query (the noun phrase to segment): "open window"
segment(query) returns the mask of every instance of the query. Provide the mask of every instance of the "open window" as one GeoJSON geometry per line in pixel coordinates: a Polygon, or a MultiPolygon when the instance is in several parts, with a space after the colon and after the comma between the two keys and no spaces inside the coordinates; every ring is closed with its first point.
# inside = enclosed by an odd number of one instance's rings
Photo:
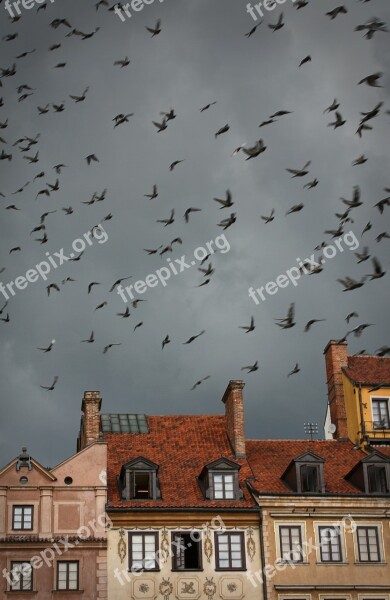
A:
{"type": "Polygon", "coordinates": [[[349,482],[361,491],[370,494],[390,494],[390,459],[376,450],[368,456],[361,460],[346,477],[349,482]]]}
{"type": "Polygon", "coordinates": [[[323,467],[324,460],[311,452],[307,452],[291,461],[291,462],[282,476],[283,481],[294,491],[298,493],[313,494],[325,493],[325,487],[323,467]]]}
{"type": "Polygon", "coordinates": [[[172,570],[176,571],[193,571],[202,570],[202,550],[201,533],[197,533],[195,537],[193,531],[189,532],[176,532],[172,533],[172,554],[173,558],[172,563],[172,570]]]}
{"type": "Polygon", "coordinates": [[[158,472],[158,465],[142,457],[138,457],[122,466],[121,473],[119,479],[119,485],[122,499],[127,500],[142,500],[157,499],[161,498],[160,488],[157,474],[158,472]]]}

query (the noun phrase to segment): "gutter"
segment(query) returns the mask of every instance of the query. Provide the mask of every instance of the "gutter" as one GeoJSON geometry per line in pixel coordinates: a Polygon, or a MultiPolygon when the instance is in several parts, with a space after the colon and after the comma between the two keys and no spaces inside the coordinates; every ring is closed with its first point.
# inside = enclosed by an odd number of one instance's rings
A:
{"type": "Polygon", "coordinates": [[[244,513],[252,514],[257,511],[257,507],[247,508],[230,508],[214,506],[215,507],[185,507],[181,508],[175,507],[141,507],[137,506],[111,507],[110,505],[106,505],[106,510],[112,512],[136,511],[147,512],[167,512],[182,513],[191,512],[189,513],[200,512],[209,513],[215,511],[219,513],[244,513]]]}
{"type": "MultiPolygon", "coordinates": [[[[260,544],[261,566],[262,572],[264,575],[266,569],[265,554],[264,542],[263,525],[263,511],[260,505],[258,509],[259,511],[259,530],[260,544]]],[[[263,600],[267,600],[267,589],[266,578],[262,577],[263,596],[263,600]]]]}

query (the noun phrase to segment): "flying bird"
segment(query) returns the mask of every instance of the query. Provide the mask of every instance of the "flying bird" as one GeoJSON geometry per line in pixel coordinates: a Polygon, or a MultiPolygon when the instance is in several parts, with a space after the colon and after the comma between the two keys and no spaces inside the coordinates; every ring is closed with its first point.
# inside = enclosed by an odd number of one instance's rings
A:
{"type": "Polygon", "coordinates": [[[153,35],[150,37],[153,37],[157,35],[161,32],[161,21],[162,20],[158,19],[154,28],[148,27],[144,27],[153,35]]]}
{"type": "Polygon", "coordinates": [[[313,324],[316,324],[314,323],[325,321],[325,319],[310,319],[306,324],[304,330],[304,332],[308,332],[313,324]]]}
{"type": "Polygon", "coordinates": [[[192,336],[185,342],[184,341],[183,345],[189,344],[196,340],[198,338],[205,333],[205,330],[202,330],[199,334],[192,336]]]}
{"type": "Polygon", "coordinates": [[[220,128],[215,134],[215,138],[216,138],[224,133],[226,133],[230,128],[229,124],[226,124],[226,125],[220,128]]]}
{"type": "Polygon", "coordinates": [[[291,303],[286,317],[282,318],[274,319],[276,322],[277,320],[276,325],[277,325],[283,329],[288,329],[293,327],[296,323],[294,322],[295,308],[295,304],[291,303]]]}
{"type": "Polygon", "coordinates": [[[171,342],[170,337],[169,339],[169,335],[166,335],[163,341],[162,342],[162,348],[163,350],[165,346],[171,342]]]}
{"type": "Polygon", "coordinates": [[[245,330],[245,333],[248,333],[254,331],[255,327],[254,321],[254,317],[252,315],[250,325],[248,326],[240,326],[238,327],[245,330]]]}
{"type": "Polygon", "coordinates": [[[203,383],[201,382],[208,380],[211,376],[209,375],[205,377],[198,381],[191,387],[190,391],[193,391],[197,387],[203,383]]]}
{"type": "Polygon", "coordinates": [[[283,11],[280,15],[276,24],[268,24],[268,27],[274,31],[272,32],[274,32],[282,28],[285,24],[283,21],[283,11]]]}
{"type": "Polygon", "coordinates": [[[114,346],[118,346],[123,344],[119,343],[111,343],[106,346],[105,346],[103,350],[103,354],[106,354],[108,350],[112,348],[114,346]]]}
{"type": "Polygon", "coordinates": [[[232,195],[229,189],[226,192],[226,198],[225,200],[223,199],[214,198],[214,201],[218,202],[221,206],[220,205],[220,209],[227,208],[233,206],[232,195]]]}
{"type": "Polygon", "coordinates": [[[121,278],[114,282],[114,283],[109,290],[109,292],[115,291],[113,290],[124,281],[128,280],[129,279],[133,277],[131,276],[126,276],[128,277],[121,278]]]}
{"type": "Polygon", "coordinates": [[[293,370],[288,373],[287,377],[291,377],[289,376],[296,374],[301,371],[300,370],[298,363],[296,363],[295,368],[294,366],[293,370]]]}
{"type": "Polygon", "coordinates": [[[58,380],[58,376],[55,376],[52,384],[50,385],[52,386],[44,386],[40,385],[41,388],[46,390],[49,391],[53,391],[56,385],[58,380]]]}
{"type": "Polygon", "coordinates": [[[250,365],[242,367],[241,370],[247,370],[247,374],[258,370],[258,361],[257,361],[252,365],[250,365]]]}

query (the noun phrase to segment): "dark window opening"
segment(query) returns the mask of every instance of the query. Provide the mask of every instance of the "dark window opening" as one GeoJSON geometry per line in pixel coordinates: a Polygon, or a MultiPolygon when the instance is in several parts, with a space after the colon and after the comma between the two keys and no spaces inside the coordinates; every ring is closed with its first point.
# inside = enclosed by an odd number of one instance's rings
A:
{"type": "Polygon", "coordinates": [[[134,472],[134,490],[133,497],[137,499],[146,499],[151,497],[150,490],[150,472],[134,472]]]}
{"type": "Polygon", "coordinates": [[[311,492],[318,493],[321,491],[320,486],[319,467],[311,465],[302,465],[300,469],[301,481],[301,490],[303,493],[307,492],[311,492]]]}
{"type": "Polygon", "coordinates": [[[369,493],[389,493],[389,487],[387,475],[387,470],[385,466],[369,465],[367,468],[369,493]]]}
{"type": "Polygon", "coordinates": [[[200,534],[197,533],[195,537],[192,533],[183,533],[181,532],[172,534],[173,566],[173,570],[198,570],[202,569],[201,554],[201,540],[196,539],[200,534]]]}

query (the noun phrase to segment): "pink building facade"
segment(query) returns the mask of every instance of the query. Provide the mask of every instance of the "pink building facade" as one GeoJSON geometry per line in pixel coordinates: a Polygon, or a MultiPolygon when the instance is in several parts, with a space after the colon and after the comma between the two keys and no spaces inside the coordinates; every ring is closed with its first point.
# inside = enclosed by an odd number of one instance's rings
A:
{"type": "Polygon", "coordinates": [[[0,598],[27,598],[34,597],[43,600],[74,598],[85,600],[107,600],[107,550],[106,529],[110,526],[105,513],[106,497],[106,444],[98,440],[54,468],[47,469],[40,464],[23,449],[21,454],[0,470],[0,598]]]}

